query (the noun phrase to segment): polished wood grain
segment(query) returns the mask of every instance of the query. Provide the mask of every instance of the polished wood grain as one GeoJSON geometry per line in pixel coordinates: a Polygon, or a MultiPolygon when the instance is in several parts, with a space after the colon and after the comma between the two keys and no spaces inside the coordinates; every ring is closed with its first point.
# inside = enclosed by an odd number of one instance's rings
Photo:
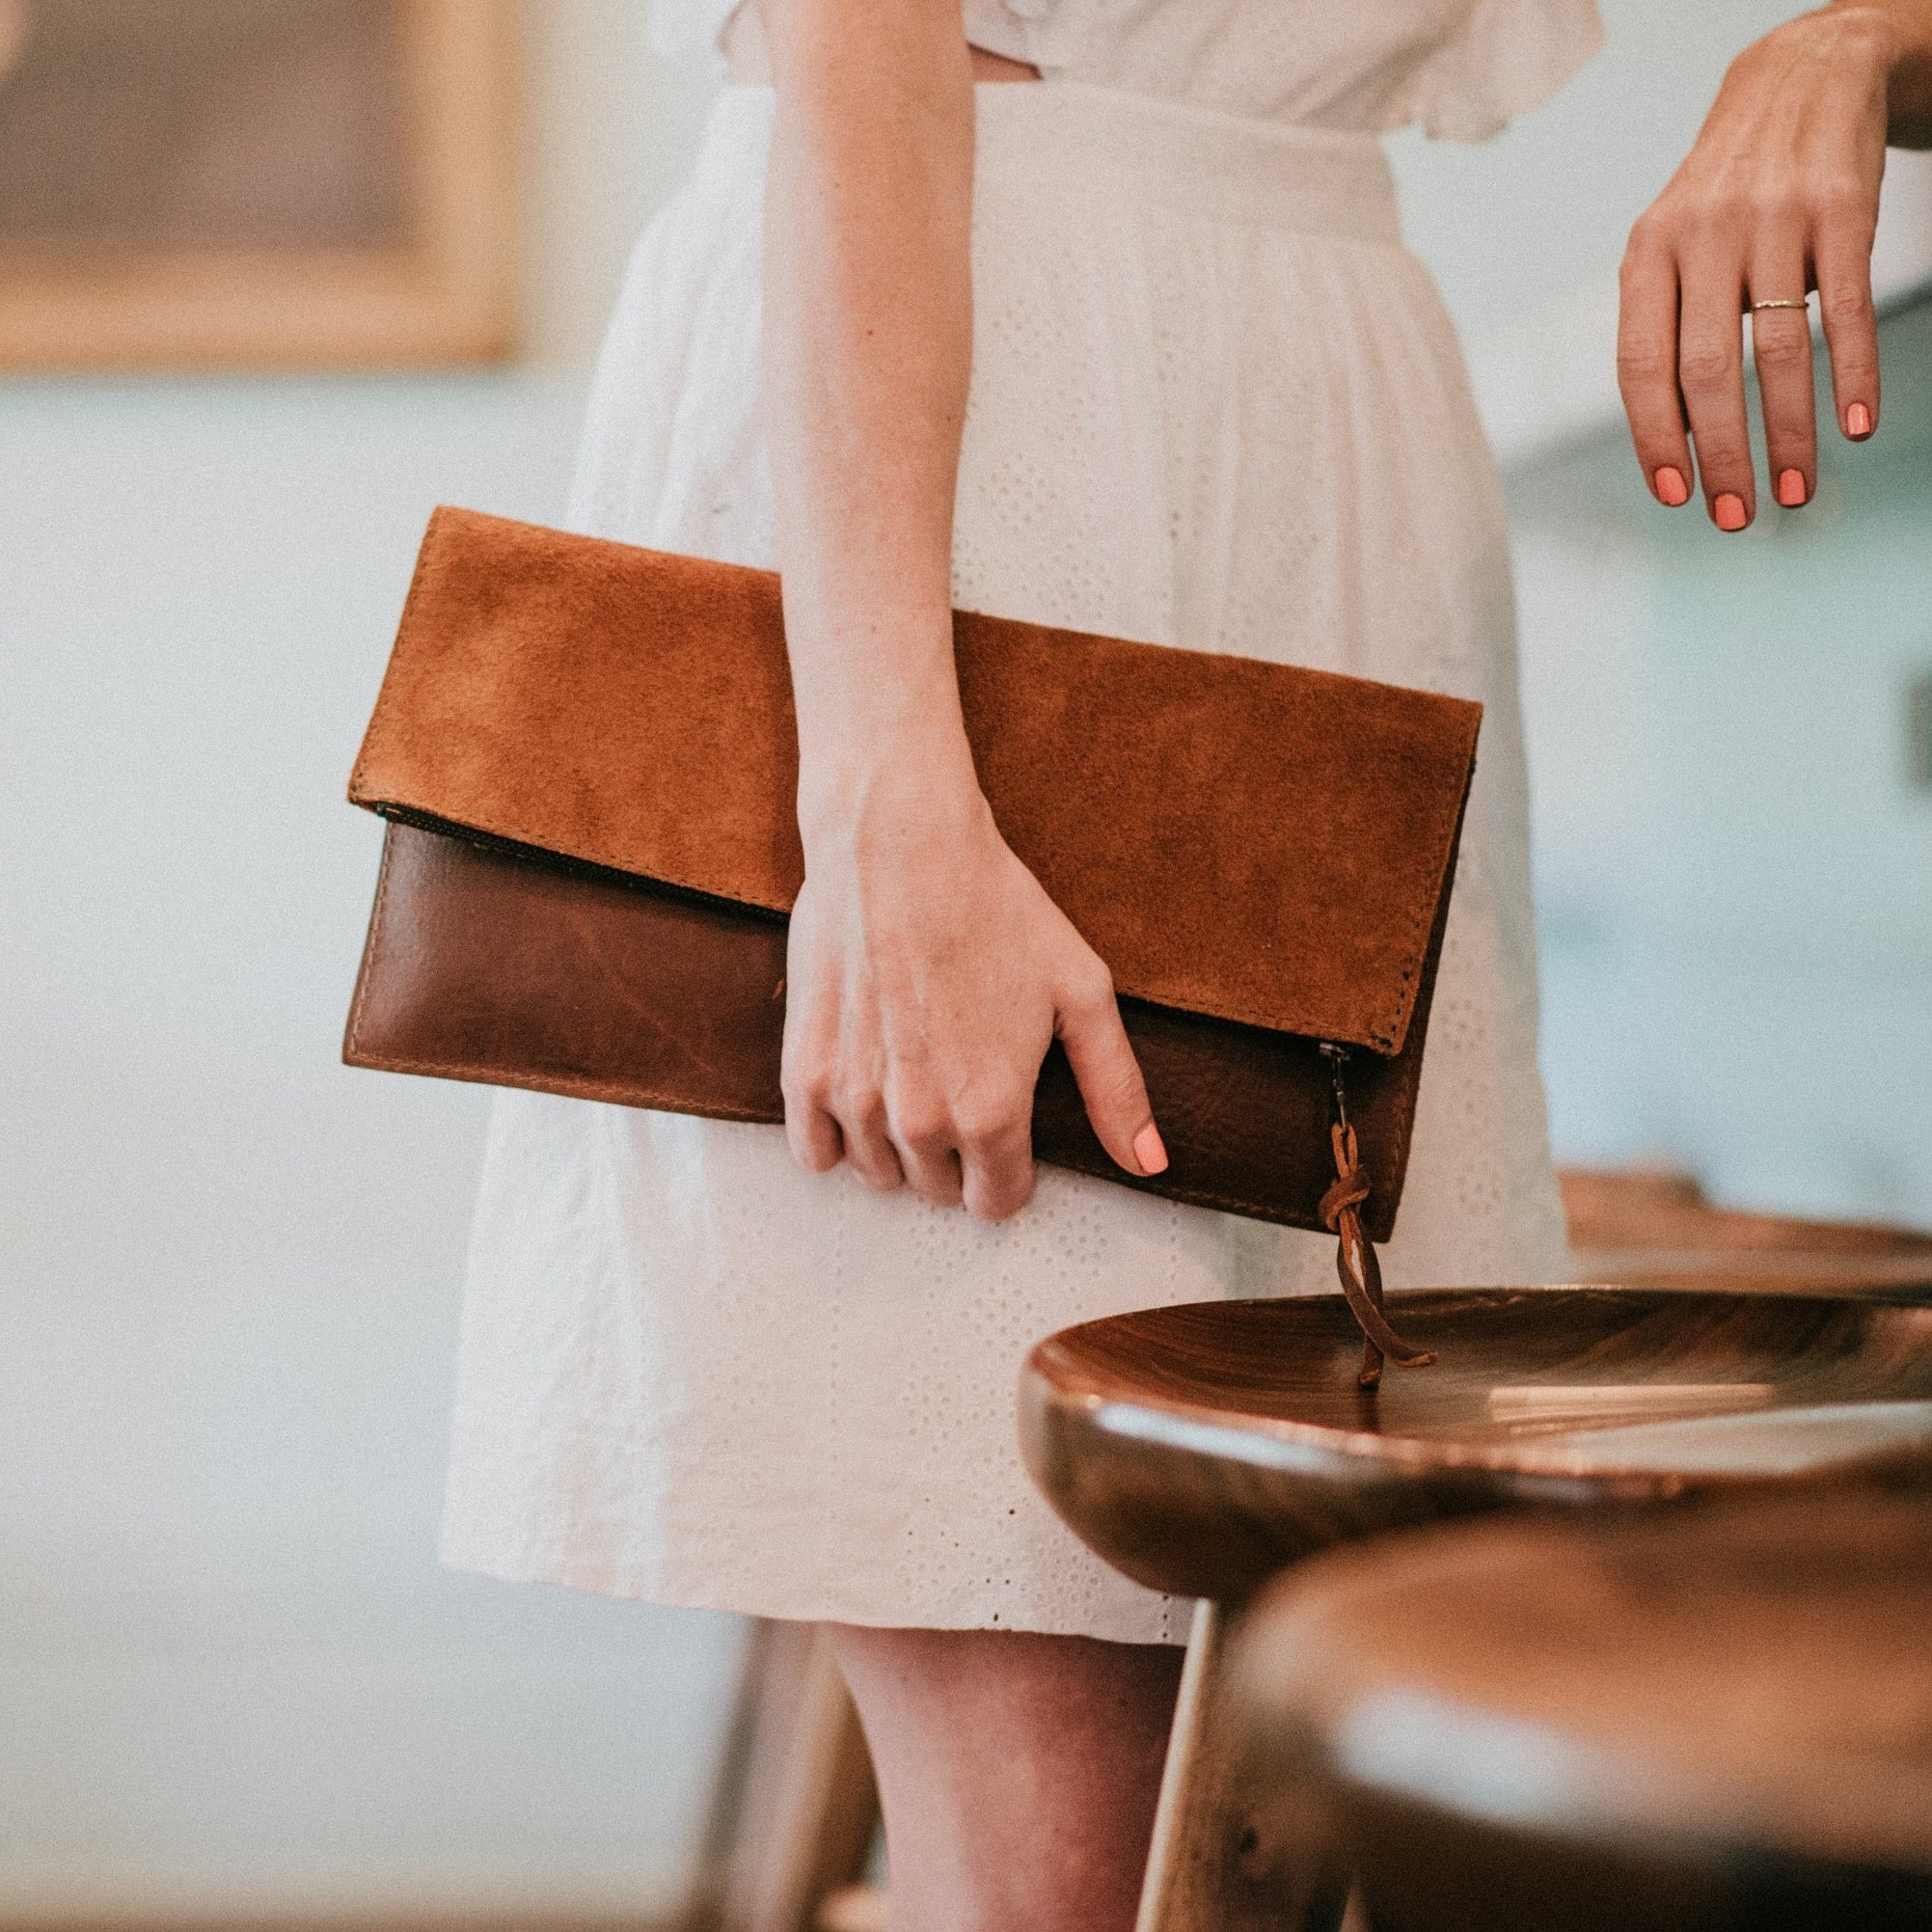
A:
{"type": "MultiPolygon", "coordinates": [[[[1592,1280],[1648,1286],[1673,1284],[1787,1293],[1894,1287],[1932,1280],[1932,1234],[1746,1213],[1712,1206],[1689,1177],[1661,1171],[1569,1171],[1560,1174],[1571,1241],[1587,1258],[1592,1280]]],[[[1142,1932],[1173,1932],[1184,1926],[1235,1927],[1256,1915],[1320,1926],[1331,1916],[1332,1894],[1305,1819],[1292,1828],[1275,1812],[1265,1823],[1244,1800],[1247,1773],[1223,1705],[1225,1634],[1238,1617],[1208,1604],[1189,1651],[1197,1692],[1176,1732],[1142,1916],[1142,1932]]],[[[745,1810],[744,1772],[765,1703],[787,1703],[797,1680],[783,1673],[768,1679],[754,1644],[741,1701],[741,1751],[728,1755],[691,1932],[719,1924],[725,1870],[756,1863],[748,1839],[802,1842],[815,1830],[830,1835],[826,1870],[842,1868],[859,1833],[848,1805],[817,1789],[795,1789],[790,1802],[798,1816],[753,1818],[745,1810]]],[[[1554,1387],[1520,1389],[1491,1405],[1493,1415],[1587,1421],[1602,1391],[1585,1385],[1567,1411],[1554,1387]]],[[[857,1886],[829,1895],[818,1907],[819,1932],[855,1932],[882,1917],[882,1894],[857,1886]]],[[[833,1755],[825,1775],[836,1786],[855,1775],[849,1758],[833,1755]]],[[[1701,1412],[1722,1412],[1726,1401],[1707,1390],[1701,1412]]],[[[1670,1401],[1651,1383],[1652,1411],[1669,1412],[1670,1401]]],[[[1733,1395],[1757,1386],[1747,1381],[1727,1385],[1733,1395]]]]}
{"type": "Polygon", "coordinates": [[[1235,1613],[1203,1599],[1195,1610],[1136,1922],[1136,1932],[1177,1932],[1178,1928],[1211,1928],[1211,1932],[1339,1932],[1347,1891],[1347,1873],[1338,1856],[1326,1856],[1314,1809],[1295,1807],[1291,1790],[1263,1810],[1252,1805],[1253,1769],[1248,1732],[1230,1701],[1228,1631],[1235,1613]]]}
{"type": "Polygon", "coordinates": [[[1836,1222],[1741,1211],[1712,1205],[1692,1176],[1667,1169],[1570,1170],[1558,1174],[1578,1278],[1594,1283],[1758,1292],[1817,1293],[1932,1284],[1932,1232],[1864,1222],[1836,1222]]]}
{"type": "Polygon", "coordinates": [[[1506,1521],[1442,1527],[1370,1550],[1337,1551],[1283,1580],[1250,1607],[1230,1674],[1281,1789],[1316,1787],[1357,1865],[1381,1932],[1534,1926],[1553,1932],[1824,1925],[1866,1928],[1932,1924],[1932,1499],[1868,1492],[1793,1497],[1633,1520],[1506,1521]]]}
{"type": "Polygon", "coordinates": [[[1020,1389],[1022,1445],[1034,1479],[1081,1539],[1132,1578],[1166,1592],[1237,1601],[1281,1566],[1335,1542],[1410,1524],[1509,1507],[1601,1507],[1835,1482],[1883,1469],[1932,1471],[1932,1296],[1905,1291],[1853,1297],[1567,1288],[1412,1293],[1390,1297],[1398,1327],[1439,1354],[1435,1367],[1390,1374],[1377,1393],[1355,1386],[1359,1335],[1340,1295],[1186,1305],[1107,1319],[1060,1332],[1032,1351],[1020,1389]]]}

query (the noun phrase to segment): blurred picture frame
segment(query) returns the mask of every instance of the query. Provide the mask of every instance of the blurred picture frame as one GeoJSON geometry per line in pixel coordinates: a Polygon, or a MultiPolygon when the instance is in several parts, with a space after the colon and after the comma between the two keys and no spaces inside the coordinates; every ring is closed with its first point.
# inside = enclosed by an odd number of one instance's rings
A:
{"type": "Polygon", "coordinates": [[[0,0],[0,370],[407,367],[503,361],[517,348],[516,0],[0,0]]]}

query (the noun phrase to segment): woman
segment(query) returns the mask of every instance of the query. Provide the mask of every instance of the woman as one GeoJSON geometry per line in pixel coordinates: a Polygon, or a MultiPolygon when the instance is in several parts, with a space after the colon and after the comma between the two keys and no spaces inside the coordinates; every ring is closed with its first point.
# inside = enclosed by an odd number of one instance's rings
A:
{"type": "MultiPolygon", "coordinates": [[[[1051,1328],[1133,1306],[1329,1286],[1328,1244],[1032,1164],[1026,1129],[1035,1073],[1051,1037],[1064,1041],[1102,1140],[1125,1171],[1156,1172],[1166,1157],[1102,966],[1003,844],[976,788],[950,663],[951,605],[1340,669],[1482,697],[1487,706],[1391,1281],[1556,1279],[1565,1256],[1537,1085],[1524,786],[1502,506],[1451,330],[1423,269],[1401,248],[1378,132],[1410,122],[1475,139],[1551,93],[1596,44],[1593,0],[770,0],[725,23],[726,0],[667,0],[697,33],[723,31],[735,68],[691,180],[639,246],[601,364],[571,515],[582,529],[781,570],[800,722],[805,883],[791,928],[782,1132],[507,1094],[497,1102],[473,1252],[445,1554],[482,1571],[831,1624],[879,1764],[900,1928],[1129,1925],[1178,1673],[1181,1609],[1116,1578],[1071,1541],[1027,1486],[1013,1439],[1013,1382],[1025,1347],[1051,1328]]],[[[1678,370],[1716,521],[1753,504],[1736,350],[1740,295],[1798,297],[1816,264],[1855,434],[1876,422],[1876,380],[1855,313],[1891,85],[1899,117],[1920,111],[1925,20],[1903,1],[1826,10],[1740,61],[1696,153],[1633,249],[1625,374],[1646,471],[1666,502],[1689,494],[1678,370]],[[1834,191],[1809,231],[1796,218],[1816,173],[1834,191]]],[[[1795,394],[1779,387],[1774,463],[1811,478],[1795,394]]]]}

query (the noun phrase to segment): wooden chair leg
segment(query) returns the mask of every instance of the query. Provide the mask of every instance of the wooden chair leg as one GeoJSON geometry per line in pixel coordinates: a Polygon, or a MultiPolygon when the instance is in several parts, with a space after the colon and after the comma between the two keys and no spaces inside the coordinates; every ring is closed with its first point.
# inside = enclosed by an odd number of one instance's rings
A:
{"type": "Polygon", "coordinates": [[[1338,1932],[1347,1899],[1347,1882],[1327,1860],[1312,1852],[1313,1837],[1295,1843],[1276,1806],[1264,1810],[1246,1802],[1251,1786],[1226,1709],[1225,1663],[1235,1613],[1204,1599],[1194,1613],[1135,1932],[1338,1932]]]}
{"type": "Polygon", "coordinates": [[[687,1932],[816,1932],[825,1902],[861,1878],[879,1823],[877,1794],[863,1734],[828,1638],[816,1625],[761,1619],[752,1626],[701,1856],[699,1880],[686,1919],[687,1932]]]}

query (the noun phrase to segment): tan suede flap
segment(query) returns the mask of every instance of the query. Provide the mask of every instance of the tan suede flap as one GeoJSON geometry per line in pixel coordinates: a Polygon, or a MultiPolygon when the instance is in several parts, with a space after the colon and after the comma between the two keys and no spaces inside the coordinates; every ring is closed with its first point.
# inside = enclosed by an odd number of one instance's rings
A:
{"type": "MultiPolygon", "coordinates": [[[[1482,707],[1469,701],[1253,660],[1126,642],[964,612],[955,621],[962,695],[981,779],[1003,834],[1109,966],[1121,992],[1184,1010],[1395,1053],[1402,1047],[1471,774],[1482,707]]],[[[443,508],[433,515],[378,703],[350,785],[351,799],[773,912],[788,911],[803,873],[795,819],[796,738],[776,576],[443,508]]]]}

